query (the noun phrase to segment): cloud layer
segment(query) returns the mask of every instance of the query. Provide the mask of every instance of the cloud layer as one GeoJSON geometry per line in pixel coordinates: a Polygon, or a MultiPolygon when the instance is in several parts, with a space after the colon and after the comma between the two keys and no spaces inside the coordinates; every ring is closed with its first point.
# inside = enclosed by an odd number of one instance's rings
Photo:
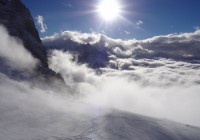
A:
{"type": "Polygon", "coordinates": [[[43,38],[43,43],[50,49],[57,49],[72,52],[78,54],[78,58],[79,62],[83,63],[87,63],[90,67],[97,68],[101,68],[107,72],[111,71],[111,73],[126,73],[131,75],[135,80],[146,79],[145,81],[149,84],[159,83],[165,85],[173,85],[173,83],[177,83],[181,84],[190,83],[199,84],[199,79],[200,45],[200,30],[196,30],[195,32],[191,33],[172,34],[163,36],[159,36],[153,37],[149,39],[143,40],[128,40],[112,39],[100,34],[84,34],[77,32],[66,31],[56,35],[48,37],[43,38]],[[93,63],[100,64],[94,67],[93,63]],[[146,77],[142,77],[145,73],[146,77]]]}
{"type": "Polygon", "coordinates": [[[200,54],[200,47],[199,49],[200,41],[199,42],[200,34],[200,30],[196,30],[195,32],[191,33],[172,34],[160,36],[156,36],[145,40],[128,40],[112,39],[103,35],[99,34],[91,33],[91,34],[67,31],[52,36],[46,37],[42,39],[44,44],[45,45],[51,47],[49,48],[54,48],[68,50],[72,47],[76,52],[76,46],[85,44],[89,44],[93,46],[103,50],[113,59],[112,62],[118,59],[138,59],[142,58],[151,59],[156,59],[163,58],[189,62],[194,63],[198,63],[200,59],[199,52],[200,54]]]}
{"type": "Polygon", "coordinates": [[[60,51],[54,51],[52,56],[50,59],[50,67],[57,72],[61,73],[61,74],[73,90],[74,94],[82,95],[84,100],[85,101],[96,105],[123,110],[144,115],[175,120],[180,122],[196,125],[200,125],[199,121],[200,113],[199,109],[195,106],[199,106],[199,83],[198,79],[200,78],[199,67],[200,65],[195,65],[182,62],[178,62],[166,60],[156,60],[156,62],[150,62],[146,61],[145,63],[155,65],[160,65],[160,67],[145,68],[142,66],[138,66],[137,69],[128,71],[126,70],[114,70],[107,68],[102,69],[103,74],[98,75],[98,71],[95,71],[89,68],[85,65],[81,65],[72,61],[72,57],[69,53],[65,53],[60,51]]]}
{"type": "MultiPolygon", "coordinates": [[[[64,87],[52,80],[48,82],[55,82],[54,86],[50,86],[43,82],[35,79],[31,82],[22,80],[15,81],[0,72],[0,112],[1,116],[0,123],[0,137],[6,139],[12,140],[17,139],[48,139],[60,139],[56,136],[68,136],[73,137],[78,134],[90,135],[92,132],[84,131],[94,125],[96,116],[103,116],[110,112],[110,108],[144,115],[173,120],[187,124],[191,124],[196,126],[200,126],[200,111],[198,107],[200,104],[200,80],[200,66],[198,57],[194,57],[197,53],[199,49],[196,45],[198,44],[199,31],[198,30],[193,33],[186,33],[178,35],[169,35],[156,37],[149,39],[140,41],[136,40],[125,41],[112,39],[102,35],[90,34],[83,34],[76,32],[71,32],[67,31],[53,36],[44,38],[43,41],[46,45],[53,45],[57,50],[50,49],[48,54],[49,58],[49,67],[62,75],[66,83],[64,87]],[[91,68],[89,64],[93,59],[106,61],[106,65],[97,69],[91,68]],[[81,55],[81,53],[86,53],[83,51],[87,49],[87,54],[92,57],[87,57],[80,64],[75,55],[81,55]],[[103,53],[106,52],[107,59],[102,59],[103,53]],[[192,55],[190,59],[186,57],[188,54],[192,55]],[[183,47],[188,44],[190,49],[183,47]],[[168,54],[166,55],[156,55],[157,54],[168,54]],[[100,52],[101,55],[96,59],[100,52]],[[75,54],[74,51],[79,52],[75,54]]],[[[2,39],[0,42],[1,49],[0,56],[7,61],[4,62],[14,68],[25,69],[36,63],[35,59],[24,49],[22,43],[11,37],[7,33],[5,29],[1,26],[0,31],[2,39]],[[17,55],[10,55],[13,51],[13,46],[17,55]]],[[[100,121],[98,124],[103,125],[100,121]]]]}
{"type": "Polygon", "coordinates": [[[65,139],[86,139],[93,138],[98,139],[107,138],[120,140],[122,136],[127,137],[134,137],[137,133],[137,137],[148,138],[150,135],[152,139],[159,139],[161,136],[166,139],[170,136],[175,138],[179,137],[187,139],[190,138],[199,139],[199,129],[191,126],[168,121],[160,119],[154,119],[138,115],[117,111],[114,112],[108,108],[113,107],[119,109],[131,111],[151,115],[160,116],[159,113],[163,113],[164,118],[168,118],[169,113],[171,118],[179,118],[179,121],[187,120],[189,123],[193,124],[195,119],[199,119],[198,109],[193,107],[199,105],[199,96],[191,92],[189,97],[188,92],[195,91],[200,89],[192,87],[188,89],[181,89],[177,88],[165,91],[161,94],[159,89],[146,88],[137,86],[137,84],[129,83],[124,78],[119,82],[117,78],[104,80],[101,79],[101,85],[90,84],[96,88],[91,88],[86,84],[88,80],[82,81],[82,88],[80,84],[77,87],[84,96],[78,96],[71,93],[78,92],[74,90],[70,91],[65,90],[64,94],[60,94],[59,90],[55,92],[44,87],[33,86],[31,83],[23,81],[15,81],[9,78],[4,75],[0,74],[0,97],[0,112],[1,116],[0,123],[0,138],[5,139],[14,140],[18,139],[25,140],[43,140],[50,139],[54,140],[65,139]],[[177,90],[178,89],[179,94],[173,94],[169,95],[169,91],[173,92],[177,90]],[[181,99],[181,104],[176,102],[181,99]],[[185,116],[186,113],[192,113],[185,116]],[[157,135],[157,129],[160,135],[157,135]],[[116,136],[118,133],[120,137],[116,136]]]}
{"type": "MultiPolygon", "coordinates": [[[[74,83],[75,89],[86,95],[86,98],[95,103],[128,111],[156,117],[161,117],[183,122],[186,122],[195,125],[199,125],[200,110],[194,106],[199,104],[198,96],[200,74],[200,68],[199,59],[200,50],[199,45],[200,31],[196,30],[195,32],[189,33],[173,34],[153,37],[145,40],[130,40],[112,39],[106,36],[98,34],[84,34],[77,32],[66,31],[52,36],[43,38],[43,42],[50,50],[55,49],[64,50],[64,52],[55,51],[50,59],[50,65],[53,70],[60,72],[67,81],[66,75],[72,79],[70,83],[74,83]],[[102,61],[106,61],[106,65],[92,72],[89,72],[93,69],[86,67],[96,60],[96,56],[92,57],[92,61],[85,61],[87,65],[76,64],[76,55],[68,56],[70,52],[78,52],[78,56],[84,53],[80,47],[84,48],[88,46],[96,49],[96,52],[100,50],[107,53],[108,59],[101,59],[102,61]],[[75,64],[76,67],[73,71],[73,66],[68,62],[75,64]],[[84,70],[83,66],[89,70],[84,70]],[[182,104],[179,103],[181,99],[182,104]]],[[[95,51],[91,51],[87,56],[91,56],[95,51]]]]}

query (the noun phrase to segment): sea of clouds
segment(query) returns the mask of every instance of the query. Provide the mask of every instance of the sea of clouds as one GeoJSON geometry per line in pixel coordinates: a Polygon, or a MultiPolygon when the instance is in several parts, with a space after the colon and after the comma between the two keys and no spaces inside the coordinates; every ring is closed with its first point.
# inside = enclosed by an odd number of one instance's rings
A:
{"type": "Polygon", "coordinates": [[[200,47],[200,30],[198,29],[191,33],[186,33],[162,35],[143,40],[130,40],[112,39],[104,35],[93,33],[82,33],[74,31],[66,31],[42,39],[43,43],[52,51],[49,60],[50,67],[57,72],[61,73],[67,83],[72,84],[75,88],[77,90],[93,103],[128,111],[135,113],[162,118],[170,119],[181,122],[188,123],[195,125],[200,125],[200,109],[197,107],[199,103],[200,66],[199,61],[200,47]],[[93,69],[88,67],[90,61],[85,64],[77,64],[77,61],[73,61],[74,56],[70,53],[72,45],[74,51],[78,51],[81,49],[75,49],[82,46],[84,50],[84,44],[88,44],[92,47],[105,51],[108,56],[107,65],[98,69],[93,69]]]}
{"type": "MultiPolygon", "coordinates": [[[[53,70],[61,74],[66,84],[65,90],[54,89],[54,87],[46,88],[46,83],[40,83],[40,86],[33,84],[28,80],[15,80],[11,79],[6,75],[0,72],[0,126],[1,130],[0,137],[9,137],[10,140],[18,138],[30,138],[37,134],[41,136],[54,134],[55,135],[64,133],[63,130],[73,136],[74,127],[78,127],[80,121],[84,118],[90,118],[98,114],[102,115],[112,108],[119,110],[160,118],[168,119],[197,126],[200,126],[200,92],[200,81],[199,46],[200,30],[196,30],[195,32],[191,33],[174,34],[163,36],[159,36],[144,40],[117,40],[98,34],[89,34],[67,31],[48,37],[43,38],[43,43],[47,46],[54,46],[49,51],[49,67],[53,70]],[[96,69],[88,67],[88,64],[78,63],[70,52],[66,51],[69,44],[75,44],[74,47],[84,44],[89,44],[95,47],[103,48],[108,54],[108,61],[107,66],[96,69]],[[60,47],[57,51],[55,47],[60,47]],[[14,133],[13,136],[8,134],[14,133]],[[67,125],[63,124],[64,121],[67,125]]],[[[9,36],[5,28],[1,26],[0,31],[1,40],[0,45],[1,49],[0,56],[11,69],[26,70],[30,68],[33,69],[39,62],[29,53],[24,48],[21,41],[9,36]]]]}

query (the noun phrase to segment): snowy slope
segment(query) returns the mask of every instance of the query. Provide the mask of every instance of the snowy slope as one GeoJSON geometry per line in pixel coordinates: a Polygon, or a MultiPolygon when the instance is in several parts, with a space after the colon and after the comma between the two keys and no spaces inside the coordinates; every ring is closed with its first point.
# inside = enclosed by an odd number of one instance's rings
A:
{"type": "Polygon", "coordinates": [[[157,119],[110,109],[96,106],[91,104],[70,100],[70,97],[60,96],[52,94],[50,91],[32,87],[27,83],[18,82],[6,78],[6,76],[0,75],[0,90],[1,88],[0,97],[0,139],[5,140],[200,140],[200,128],[162,119],[157,119]]]}
{"type": "MultiPolygon", "coordinates": [[[[64,113],[49,114],[45,112],[42,116],[37,114],[31,114],[34,116],[27,116],[26,113],[22,114],[15,113],[11,115],[8,115],[7,119],[1,120],[1,126],[0,137],[6,140],[91,140],[89,139],[98,140],[200,140],[200,128],[185,125],[165,120],[159,120],[137,115],[133,114],[130,114],[118,111],[114,112],[110,112],[101,116],[91,117],[85,116],[79,117],[74,114],[69,113],[64,113]],[[14,118],[17,117],[18,119],[14,118]]],[[[35,113],[41,113],[40,111],[35,113]]]]}

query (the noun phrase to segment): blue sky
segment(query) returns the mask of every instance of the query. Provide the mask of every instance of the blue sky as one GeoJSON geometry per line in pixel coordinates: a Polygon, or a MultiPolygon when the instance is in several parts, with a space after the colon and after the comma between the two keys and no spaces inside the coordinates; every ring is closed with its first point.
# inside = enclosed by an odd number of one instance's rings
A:
{"type": "MultiPolygon", "coordinates": [[[[107,22],[102,19],[97,12],[94,12],[101,0],[22,0],[23,3],[29,8],[34,19],[39,15],[43,16],[48,29],[45,33],[40,33],[41,37],[54,34],[54,33],[66,30],[74,30],[88,33],[92,32],[96,32],[105,34],[112,38],[133,39],[131,38],[141,39],[145,39],[154,36],[159,35],[163,35],[173,33],[190,32],[194,31],[196,27],[200,26],[200,7],[200,0],[118,0],[122,7],[123,13],[119,14],[124,18],[119,18],[111,22],[107,22]]],[[[39,25],[37,25],[37,26],[39,30],[39,25]]]]}

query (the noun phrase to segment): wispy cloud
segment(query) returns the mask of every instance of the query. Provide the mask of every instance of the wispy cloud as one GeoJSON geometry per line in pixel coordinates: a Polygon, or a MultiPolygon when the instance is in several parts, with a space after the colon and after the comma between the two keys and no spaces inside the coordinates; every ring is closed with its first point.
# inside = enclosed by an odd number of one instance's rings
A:
{"type": "Polygon", "coordinates": [[[136,25],[139,26],[143,25],[143,21],[140,20],[136,22],[136,25]]]}
{"type": "Polygon", "coordinates": [[[39,24],[41,29],[40,28],[40,32],[45,33],[46,32],[48,28],[46,24],[45,25],[43,16],[38,15],[36,18],[37,20],[37,24],[39,24]]]}
{"type": "Polygon", "coordinates": [[[0,42],[0,57],[4,59],[8,65],[12,68],[20,70],[31,70],[35,68],[38,62],[31,54],[31,53],[26,50],[23,45],[22,41],[9,35],[7,31],[4,27],[0,25],[0,37],[1,35],[0,42]],[[14,49],[14,54],[13,52],[14,49]]]}
{"type": "Polygon", "coordinates": [[[127,35],[128,35],[132,34],[128,31],[125,31],[123,32],[127,35]]]}

